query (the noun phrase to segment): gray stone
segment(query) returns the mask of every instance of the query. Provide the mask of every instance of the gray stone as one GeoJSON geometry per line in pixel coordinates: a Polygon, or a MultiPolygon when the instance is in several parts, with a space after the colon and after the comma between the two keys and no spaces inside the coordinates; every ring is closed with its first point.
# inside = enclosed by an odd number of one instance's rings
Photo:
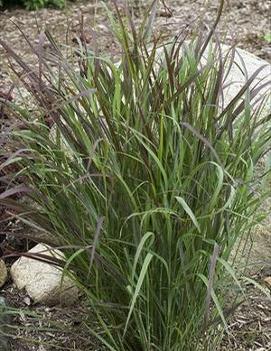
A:
{"type": "MultiPolygon", "coordinates": [[[[14,282],[18,289],[25,289],[29,296],[36,302],[51,305],[59,304],[68,305],[73,304],[78,298],[78,289],[74,284],[71,278],[67,275],[63,273],[63,269],[53,264],[51,264],[35,259],[28,257],[21,257],[11,266],[11,275],[14,282]]],[[[38,244],[28,252],[31,253],[39,253],[48,256],[60,259],[64,259],[64,255],[61,251],[44,244],[38,244]]]]}
{"type": "MultiPolygon", "coordinates": [[[[270,91],[271,65],[267,62],[248,52],[244,50],[238,48],[235,55],[234,62],[229,73],[229,75],[225,83],[227,86],[224,91],[225,95],[225,103],[229,103],[232,98],[234,98],[247,81],[258,69],[262,68],[262,70],[258,73],[253,82],[250,86],[250,89],[254,87],[257,84],[261,85],[266,84],[264,88],[260,91],[256,98],[251,102],[256,101],[257,97],[269,95],[268,101],[266,102],[264,110],[267,111],[270,109],[270,91]]],[[[223,44],[222,50],[224,57],[229,50],[229,46],[223,44]]]]}
{"type": "MultiPolygon", "coordinates": [[[[271,103],[270,90],[271,65],[267,62],[260,58],[244,50],[237,48],[235,52],[234,60],[226,80],[224,83],[223,93],[224,97],[224,107],[234,98],[247,81],[258,69],[262,67],[262,70],[258,73],[253,82],[250,86],[250,89],[254,87],[258,82],[259,85],[266,84],[264,88],[260,91],[252,102],[253,104],[258,99],[265,96],[269,95],[265,104],[264,105],[263,113],[269,112],[271,103]]],[[[222,57],[225,58],[228,53],[231,47],[222,43],[221,48],[222,57]]],[[[208,47],[203,55],[201,62],[204,65],[207,59],[208,47]]],[[[163,62],[165,60],[163,52],[163,49],[158,49],[158,55],[163,62]]],[[[254,104],[253,108],[259,107],[259,102],[254,104]]],[[[186,45],[190,44],[187,40],[186,45]]]]}
{"type": "Polygon", "coordinates": [[[0,259],[0,287],[2,287],[5,283],[7,279],[7,277],[8,275],[6,266],[3,260],[0,259]]]}

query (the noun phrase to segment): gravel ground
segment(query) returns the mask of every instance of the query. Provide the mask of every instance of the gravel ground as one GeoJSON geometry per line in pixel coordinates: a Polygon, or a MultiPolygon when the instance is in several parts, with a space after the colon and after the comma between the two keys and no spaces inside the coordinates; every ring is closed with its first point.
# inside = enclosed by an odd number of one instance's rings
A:
{"type": "MultiPolygon", "coordinates": [[[[12,9],[0,13],[0,37],[6,41],[30,62],[36,61],[22,39],[22,35],[16,26],[17,24],[29,38],[32,43],[37,43],[38,33],[47,26],[55,37],[63,43],[71,44],[76,37],[80,35],[80,22],[83,14],[87,36],[89,26],[95,27],[99,34],[100,50],[109,52],[114,56],[119,49],[112,39],[101,1],[92,1],[81,1],[71,4],[63,11],[51,9],[44,9],[37,12],[28,12],[22,9],[12,9]]],[[[24,293],[19,293],[8,283],[3,292],[9,304],[20,309],[21,313],[15,318],[14,323],[18,330],[10,348],[17,351],[49,351],[57,349],[55,344],[65,350],[76,350],[80,351],[101,350],[97,345],[93,346],[81,324],[86,316],[86,311],[79,306],[69,310],[57,308],[52,309],[44,306],[33,306],[24,293]],[[57,331],[52,329],[51,318],[65,327],[57,331]],[[28,308],[42,316],[38,319],[28,315],[26,311],[28,308]],[[33,344],[33,339],[39,342],[33,344]]],[[[271,32],[270,15],[270,1],[264,0],[226,0],[226,8],[218,31],[225,43],[234,44],[266,60],[271,62],[271,49],[270,44],[264,37],[271,32]]],[[[250,351],[248,350],[263,351],[271,350],[271,301],[252,286],[248,284],[247,289],[248,300],[241,306],[237,310],[230,322],[230,336],[225,338],[221,350],[250,351]]],[[[203,14],[207,23],[211,23],[215,16],[218,5],[218,0],[210,0],[206,8],[205,1],[166,0],[167,8],[161,7],[158,12],[156,31],[162,33],[164,38],[170,37],[192,23],[196,23],[199,17],[203,14]]],[[[252,247],[251,262],[256,260],[261,262],[253,272],[252,276],[266,289],[270,288],[267,278],[271,276],[271,217],[269,216],[264,223],[255,230],[254,239],[257,243],[252,247]]],[[[8,91],[10,85],[8,61],[0,47],[0,93],[8,91]]],[[[135,9],[138,22],[144,10],[144,6],[135,9]]],[[[264,208],[271,213],[270,200],[264,208]]]]}

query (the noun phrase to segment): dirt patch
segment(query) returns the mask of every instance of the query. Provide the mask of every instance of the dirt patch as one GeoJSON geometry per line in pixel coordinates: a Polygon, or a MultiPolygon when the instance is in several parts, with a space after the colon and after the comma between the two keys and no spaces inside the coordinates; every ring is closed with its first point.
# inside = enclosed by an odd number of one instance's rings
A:
{"type": "MultiPolygon", "coordinates": [[[[79,35],[81,19],[84,15],[85,28],[92,27],[99,32],[99,48],[111,53],[117,50],[112,38],[105,12],[101,1],[91,0],[89,1],[77,1],[71,4],[63,11],[52,9],[43,9],[32,13],[21,9],[10,10],[0,13],[0,28],[1,38],[7,41],[14,50],[22,54],[30,63],[34,59],[30,49],[26,45],[17,26],[27,35],[32,45],[37,44],[38,33],[47,27],[62,44],[66,44],[79,35]]],[[[226,2],[224,13],[218,31],[226,44],[234,44],[249,51],[262,58],[271,61],[271,47],[265,37],[270,30],[269,5],[267,1],[261,0],[232,0],[226,2]]],[[[188,26],[193,25],[202,15],[206,22],[212,24],[218,8],[218,0],[209,1],[207,7],[204,0],[188,1],[184,0],[174,1],[166,1],[168,8],[160,7],[156,23],[156,31],[162,33],[164,38],[172,36],[188,26]]],[[[0,71],[1,91],[4,86],[7,90],[9,84],[7,62],[3,49],[0,47],[0,71]]],[[[137,1],[131,0],[130,3],[139,3],[140,7],[134,7],[135,18],[138,22],[146,10],[146,2],[142,0],[137,1]]],[[[119,0],[120,9],[124,12],[124,2],[119,0]]]]}
{"type": "MultiPolygon", "coordinates": [[[[95,331],[99,331],[99,327],[95,320],[95,315],[82,301],[75,306],[67,308],[59,307],[49,307],[38,305],[33,305],[26,294],[9,285],[2,293],[5,296],[7,305],[16,308],[16,313],[12,320],[12,328],[8,329],[10,334],[9,343],[11,351],[54,351],[58,350],[95,351],[106,351],[90,334],[86,326],[91,326],[95,331]]],[[[245,302],[239,306],[229,321],[229,334],[224,337],[221,345],[217,351],[227,351],[231,350],[242,351],[269,351],[271,348],[271,335],[270,331],[271,323],[271,300],[252,285],[248,284],[245,290],[247,298],[245,302]]],[[[264,278],[267,272],[263,271],[252,277],[256,281],[264,286],[264,278]]]]}
{"type": "MultiPolygon", "coordinates": [[[[240,351],[266,351],[271,350],[271,335],[270,331],[271,327],[271,302],[270,298],[259,293],[258,289],[252,286],[247,286],[247,293],[248,299],[237,309],[229,323],[229,335],[225,335],[221,347],[219,351],[237,350],[240,351]]],[[[263,278],[260,273],[253,279],[258,279],[259,283],[263,283],[263,278]]]]}
{"type": "Polygon", "coordinates": [[[52,307],[33,304],[30,299],[24,291],[19,291],[11,285],[1,292],[5,297],[6,303],[9,307],[13,307],[16,311],[15,315],[11,318],[12,324],[6,329],[6,333],[10,335],[9,342],[10,350],[23,351],[37,351],[72,350],[81,351],[94,350],[101,351],[105,349],[91,336],[86,326],[90,319],[94,330],[98,330],[98,325],[96,325],[94,313],[85,304],[83,300],[76,305],[71,307],[56,306],[52,307]]]}

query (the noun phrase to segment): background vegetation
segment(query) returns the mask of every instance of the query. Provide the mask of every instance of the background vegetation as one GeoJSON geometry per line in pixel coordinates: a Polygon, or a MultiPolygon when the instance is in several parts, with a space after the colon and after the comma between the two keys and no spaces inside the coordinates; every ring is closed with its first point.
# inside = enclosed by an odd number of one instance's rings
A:
{"type": "Polygon", "coordinates": [[[37,10],[44,7],[51,6],[62,8],[65,6],[66,0],[0,0],[0,8],[3,7],[7,7],[17,5],[21,5],[25,7],[29,10],[37,10]]]}

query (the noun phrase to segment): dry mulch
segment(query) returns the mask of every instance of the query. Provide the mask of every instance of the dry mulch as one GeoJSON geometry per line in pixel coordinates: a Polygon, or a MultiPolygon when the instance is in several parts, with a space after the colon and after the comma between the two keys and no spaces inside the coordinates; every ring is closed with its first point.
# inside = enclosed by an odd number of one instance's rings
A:
{"type": "MultiPolygon", "coordinates": [[[[101,350],[98,345],[94,345],[82,323],[90,312],[81,305],[70,308],[37,306],[33,305],[24,292],[19,292],[9,283],[2,292],[10,306],[19,308],[20,312],[13,321],[14,325],[18,327],[15,337],[12,341],[11,350],[22,351],[47,351],[56,350],[58,345],[59,349],[83,351],[101,350]],[[34,317],[28,314],[27,310],[33,310],[40,318],[34,317]],[[38,343],[31,343],[34,339],[38,343]]],[[[22,9],[13,9],[0,13],[0,37],[5,40],[30,63],[36,61],[22,39],[22,35],[14,23],[18,25],[29,38],[32,44],[37,45],[38,32],[48,27],[55,37],[63,43],[73,43],[80,34],[80,23],[83,15],[87,35],[89,35],[88,26],[95,26],[99,36],[99,49],[113,55],[119,50],[112,37],[104,11],[99,0],[79,1],[71,4],[63,11],[52,9],[44,9],[37,12],[28,12],[22,9]]],[[[263,37],[271,31],[270,20],[270,2],[263,0],[228,0],[227,5],[218,31],[226,43],[233,44],[245,49],[266,60],[271,62],[271,50],[270,43],[263,37]]],[[[271,350],[271,301],[261,293],[258,289],[248,286],[247,291],[249,299],[237,309],[230,322],[230,336],[224,338],[221,351],[231,350],[246,351],[264,351],[271,350]]],[[[207,22],[211,24],[218,6],[218,0],[209,1],[208,9],[204,5],[205,1],[169,0],[165,2],[168,7],[159,9],[156,25],[156,32],[161,32],[165,40],[198,20],[199,16],[203,13],[207,22]]],[[[264,287],[264,278],[271,276],[271,219],[270,216],[256,233],[256,245],[252,252],[253,260],[259,258],[266,263],[258,267],[253,277],[264,287]]],[[[10,86],[8,63],[3,51],[0,47],[0,92],[7,92],[10,86]]],[[[136,21],[140,20],[145,7],[135,8],[136,21]]],[[[123,1],[118,1],[122,8],[124,13],[123,1]]]]}
{"type": "MultiPolygon", "coordinates": [[[[226,351],[230,350],[243,351],[271,351],[271,300],[269,295],[269,297],[261,293],[258,288],[251,284],[246,287],[246,301],[239,306],[229,321],[229,335],[225,335],[221,347],[218,351],[226,351]]],[[[271,266],[268,271],[265,269],[250,277],[267,289],[271,287],[269,283],[265,282],[266,278],[266,275],[271,275],[271,266]]]]}
{"type": "MultiPolygon", "coordinates": [[[[69,307],[59,306],[50,307],[46,306],[33,304],[24,291],[19,291],[10,284],[2,293],[5,297],[6,303],[16,309],[15,317],[12,317],[12,326],[6,329],[6,333],[11,336],[9,339],[10,349],[15,351],[46,351],[63,350],[68,351],[72,350],[77,351],[100,351],[104,350],[93,337],[91,338],[84,323],[91,323],[87,320],[94,316],[92,311],[85,306],[83,302],[79,302],[76,306],[69,307]]],[[[94,318],[91,322],[94,329],[99,330],[95,324],[94,318]]]]}
{"type": "MultiPolygon", "coordinates": [[[[100,33],[99,40],[99,46],[103,51],[112,52],[118,49],[112,39],[105,11],[99,0],[73,2],[63,11],[52,9],[45,9],[35,12],[28,12],[22,9],[16,9],[0,13],[0,28],[1,38],[7,41],[12,48],[22,54],[30,62],[34,60],[30,50],[22,39],[22,35],[16,25],[29,37],[32,44],[37,43],[38,33],[46,27],[63,43],[69,42],[79,35],[81,19],[84,15],[85,28],[93,27],[100,33]]],[[[225,42],[231,45],[234,44],[249,51],[262,58],[271,61],[271,50],[270,43],[263,38],[271,30],[269,14],[271,4],[264,0],[225,0],[226,6],[218,31],[225,42]]],[[[171,37],[189,25],[193,27],[195,23],[202,15],[207,23],[211,24],[216,14],[218,6],[218,0],[210,0],[206,9],[205,0],[172,0],[166,2],[167,8],[161,7],[156,21],[156,29],[165,37],[171,37]]],[[[7,72],[7,60],[1,47],[0,50],[0,90],[7,89],[10,83],[7,72]]],[[[139,21],[145,10],[144,6],[134,10],[139,21]]],[[[124,0],[118,0],[120,7],[124,13],[124,0]]],[[[144,5],[148,1],[138,0],[144,5]]]]}

